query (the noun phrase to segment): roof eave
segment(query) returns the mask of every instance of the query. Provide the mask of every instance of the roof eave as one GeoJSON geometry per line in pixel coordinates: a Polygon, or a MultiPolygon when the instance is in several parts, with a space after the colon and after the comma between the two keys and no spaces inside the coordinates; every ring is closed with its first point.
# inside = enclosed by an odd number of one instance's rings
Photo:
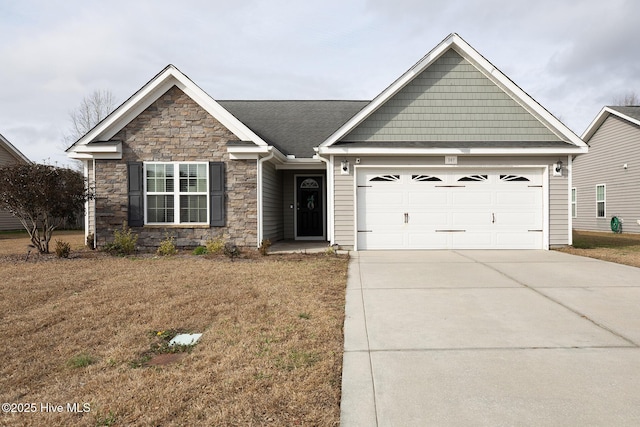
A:
{"type": "Polygon", "coordinates": [[[173,65],[169,65],[102,121],[65,151],[69,153],[74,152],[74,147],[85,145],[102,140],[107,140],[111,138],[165,93],[174,86],[180,89],[240,139],[251,141],[260,146],[267,146],[268,144],[224,108],[173,65]]]}
{"type": "Polygon", "coordinates": [[[397,156],[413,156],[417,155],[424,156],[455,155],[491,155],[496,156],[519,155],[572,155],[585,154],[588,150],[588,146],[580,147],[573,146],[563,147],[513,148],[509,149],[501,148],[484,148],[480,147],[472,148],[401,148],[379,147],[374,148],[366,147],[348,147],[348,145],[341,146],[319,147],[318,152],[319,155],[374,155],[397,156]]]}

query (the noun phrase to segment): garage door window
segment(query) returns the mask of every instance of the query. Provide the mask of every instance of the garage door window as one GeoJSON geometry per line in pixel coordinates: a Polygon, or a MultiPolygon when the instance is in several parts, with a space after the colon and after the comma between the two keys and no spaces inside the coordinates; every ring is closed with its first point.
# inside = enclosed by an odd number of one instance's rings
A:
{"type": "Polygon", "coordinates": [[[503,181],[510,182],[527,182],[531,181],[526,177],[517,175],[500,175],[500,179],[503,181]]]}
{"type": "Polygon", "coordinates": [[[488,179],[488,175],[470,175],[458,179],[459,182],[474,182],[474,181],[478,182],[485,181],[488,179]]]}
{"type": "Polygon", "coordinates": [[[442,182],[442,179],[439,178],[435,176],[429,175],[412,175],[412,179],[413,181],[422,182],[442,182]]]}
{"type": "Polygon", "coordinates": [[[371,182],[390,182],[399,181],[400,179],[400,175],[379,175],[368,180],[371,182]]]}

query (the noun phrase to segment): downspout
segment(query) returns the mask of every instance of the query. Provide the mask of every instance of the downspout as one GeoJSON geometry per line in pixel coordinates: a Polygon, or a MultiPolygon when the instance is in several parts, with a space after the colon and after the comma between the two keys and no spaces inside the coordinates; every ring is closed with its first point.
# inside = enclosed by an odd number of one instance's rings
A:
{"type": "Polygon", "coordinates": [[[334,244],[333,237],[333,183],[332,162],[329,160],[322,157],[318,154],[318,148],[313,148],[316,152],[315,158],[316,157],[327,165],[327,169],[326,173],[327,177],[327,207],[327,224],[326,237],[329,242],[329,246],[334,244]]]}
{"type": "Polygon", "coordinates": [[[267,150],[271,153],[268,156],[258,159],[257,164],[258,169],[257,190],[257,247],[260,247],[263,239],[263,187],[263,163],[273,158],[275,154],[273,150],[273,146],[269,146],[267,150]]]}
{"type": "Polygon", "coordinates": [[[572,202],[573,204],[572,195],[573,191],[572,187],[573,175],[572,170],[573,156],[568,155],[567,169],[568,179],[568,211],[569,215],[568,222],[568,244],[569,246],[573,245],[573,240],[572,231],[573,223],[572,202]]]}

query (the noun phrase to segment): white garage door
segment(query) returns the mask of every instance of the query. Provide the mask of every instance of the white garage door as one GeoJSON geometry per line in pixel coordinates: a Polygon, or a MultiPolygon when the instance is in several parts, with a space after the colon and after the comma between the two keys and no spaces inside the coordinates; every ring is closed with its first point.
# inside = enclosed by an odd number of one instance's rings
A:
{"type": "Polygon", "coordinates": [[[358,249],[543,249],[543,175],[540,169],[466,170],[454,169],[372,169],[360,168],[357,174],[357,223],[358,249]]]}

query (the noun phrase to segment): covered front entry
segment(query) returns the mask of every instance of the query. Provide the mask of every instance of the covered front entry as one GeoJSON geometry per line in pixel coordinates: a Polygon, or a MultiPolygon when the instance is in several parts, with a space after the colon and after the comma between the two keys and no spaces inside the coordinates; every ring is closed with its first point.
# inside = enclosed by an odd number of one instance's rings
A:
{"type": "Polygon", "coordinates": [[[544,239],[543,192],[543,170],[518,168],[486,169],[438,169],[360,168],[357,173],[357,249],[543,249],[544,239]]]}
{"type": "Polygon", "coordinates": [[[324,176],[318,175],[297,175],[295,181],[295,194],[296,198],[295,203],[295,221],[296,239],[305,240],[321,240],[325,239],[325,227],[326,219],[324,181],[324,176]]]}

